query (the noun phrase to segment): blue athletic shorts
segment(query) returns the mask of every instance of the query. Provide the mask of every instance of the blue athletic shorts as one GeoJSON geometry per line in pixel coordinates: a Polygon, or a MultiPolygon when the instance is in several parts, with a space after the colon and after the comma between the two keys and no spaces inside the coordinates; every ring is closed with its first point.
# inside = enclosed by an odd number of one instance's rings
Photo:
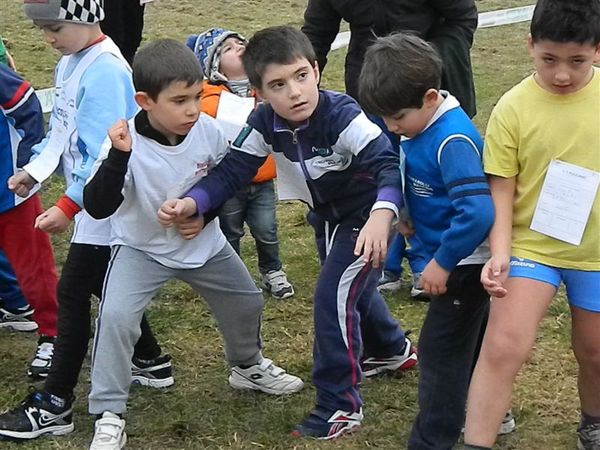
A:
{"type": "Polygon", "coordinates": [[[600,312],[600,271],[585,271],[569,269],[564,269],[547,266],[532,260],[513,257],[511,259],[509,276],[527,278],[547,283],[558,288],[562,280],[565,285],[567,292],[567,297],[570,305],[590,311],[595,312],[600,312]]]}

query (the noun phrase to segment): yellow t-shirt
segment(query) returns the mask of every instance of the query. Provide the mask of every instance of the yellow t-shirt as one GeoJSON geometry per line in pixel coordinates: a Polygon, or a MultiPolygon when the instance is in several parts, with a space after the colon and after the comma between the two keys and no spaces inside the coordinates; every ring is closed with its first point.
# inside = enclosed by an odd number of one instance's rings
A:
{"type": "Polygon", "coordinates": [[[540,87],[531,75],[505,94],[494,108],[487,127],[484,154],[484,169],[486,173],[502,177],[516,177],[516,186],[513,209],[512,254],[517,257],[530,259],[555,267],[591,271],[600,271],[600,193],[596,195],[588,222],[580,245],[576,246],[529,229],[550,161],[555,159],[600,172],[600,70],[595,68],[592,80],[583,88],[575,93],[564,95],[553,94],[540,87]]]}

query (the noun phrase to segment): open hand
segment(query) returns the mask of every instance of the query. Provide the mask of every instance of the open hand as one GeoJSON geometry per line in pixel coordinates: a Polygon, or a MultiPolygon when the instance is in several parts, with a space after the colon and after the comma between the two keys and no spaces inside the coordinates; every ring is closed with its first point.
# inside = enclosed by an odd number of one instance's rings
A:
{"type": "Polygon", "coordinates": [[[372,212],[369,218],[363,227],[360,232],[355,246],[354,253],[357,256],[362,255],[365,264],[371,262],[374,268],[378,268],[385,259],[387,254],[387,245],[390,231],[391,223],[394,217],[394,212],[388,209],[379,209],[372,212]]]}
{"type": "Polygon", "coordinates": [[[497,298],[502,298],[508,293],[505,287],[505,283],[508,277],[510,265],[510,258],[508,257],[492,256],[486,263],[483,268],[481,274],[481,281],[483,286],[490,295],[497,298]]]}

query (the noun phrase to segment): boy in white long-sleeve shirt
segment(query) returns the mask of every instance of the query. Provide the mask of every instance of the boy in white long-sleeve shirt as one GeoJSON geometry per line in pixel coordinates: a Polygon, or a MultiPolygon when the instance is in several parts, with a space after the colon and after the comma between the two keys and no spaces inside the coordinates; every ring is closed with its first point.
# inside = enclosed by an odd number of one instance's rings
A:
{"type": "Polygon", "coordinates": [[[218,164],[229,150],[225,136],[212,119],[199,113],[203,75],[194,54],[182,44],[172,40],[158,40],[141,49],[134,60],[133,78],[136,90],[135,99],[142,109],[130,122],[120,121],[109,130],[110,141],[106,144],[85,189],[84,202],[89,213],[96,218],[111,217],[112,235],[111,239],[112,253],[97,325],[92,366],[92,387],[89,399],[90,413],[99,415],[90,449],[121,449],[125,445],[124,420],[119,416],[125,412],[131,375],[128,364],[133,352],[133,345],[140,334],[139,324],[143,312],[153,295],[168,279],[177,278],[187,283],[207,301],[217,321],[225,343],[226,356],[231,369],[229,384],[236,389],[253,389],[276,395],[294,393],[303,387],[302,379],[288,374],[261,355],[260,321],[263,304],[262,295],[239,257],[227,242],[212,214],[192,218],[165,229],[156,221],[156,212],[166,198],[182,195],[218,164]]]}

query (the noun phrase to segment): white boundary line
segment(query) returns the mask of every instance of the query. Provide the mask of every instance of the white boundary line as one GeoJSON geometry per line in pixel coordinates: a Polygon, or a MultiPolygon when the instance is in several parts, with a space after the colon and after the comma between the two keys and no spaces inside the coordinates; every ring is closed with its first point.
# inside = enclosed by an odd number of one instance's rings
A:
{"type": "MultiPolygon", "coordinates": [[[[532,18],[533,12],[535,5],[520,7],[480,13],[478,16],[478,28],[485,28],[528,21],[532,18]]],[[[35,91],[40,102],[44,113],[50,112],[53,104],[54,88],[48,88],[35,91]]],[[[331,46],[332,51],[345,47],[349,44],[350,36],[350,32],[346,31],[338,34],[331,46]]]]}

